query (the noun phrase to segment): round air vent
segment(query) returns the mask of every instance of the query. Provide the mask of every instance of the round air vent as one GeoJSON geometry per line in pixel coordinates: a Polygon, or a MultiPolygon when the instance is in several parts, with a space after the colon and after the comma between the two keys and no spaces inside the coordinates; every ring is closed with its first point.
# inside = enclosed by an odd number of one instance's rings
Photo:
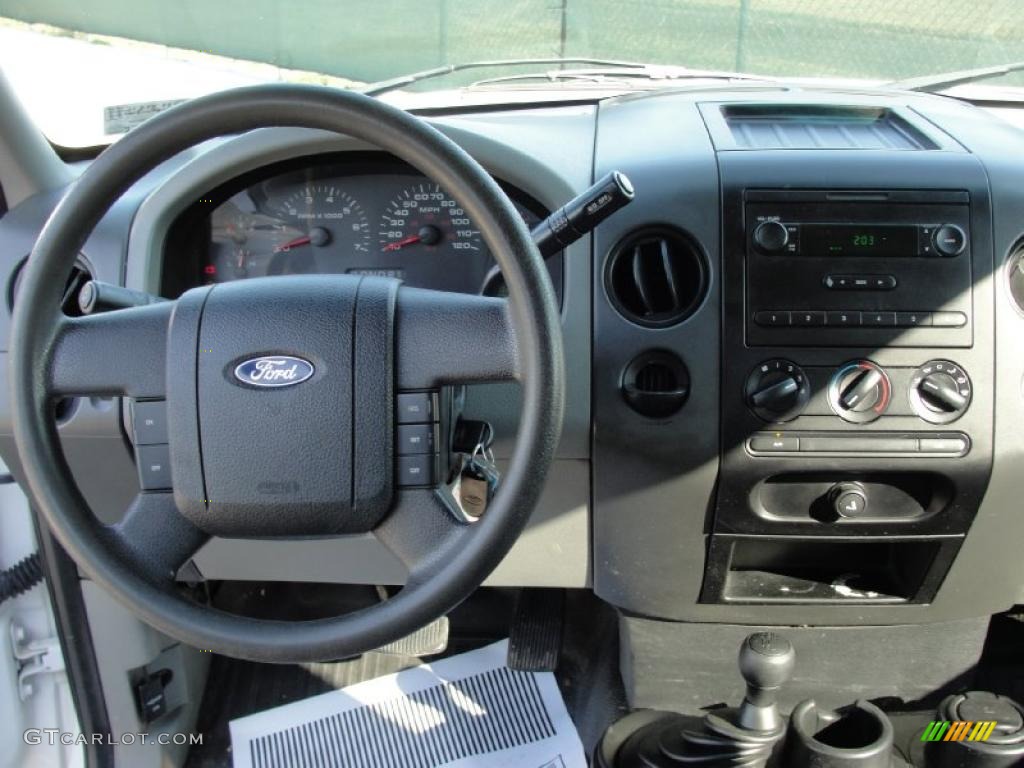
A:
{"type": "Polygon", "coordinates": [[[661,350],[653,350],[639,355],[627,366],[623,374],[622,391],[625,401],[634,411],[651,418],[665,418],[679,411],[688,399],[690,384],[689,372],[683,362],[673,353],[661,350]]]}
{"type": "Polygon", "coordinates": [[[687,234],[669,227],[657,227],[639,230],[629,235],[614,248],[607,264],[605,279],[607,292],[616,309],[630,321],[649,327],[664,327],[678,323],[690,316],[701,303],[707,289],[707,268],[705,259],[699,245],[687,234]]]}
{"type": "MultiPolygon", "coordinates": [[[[61,301],[62,307],[65,313],[70,316],[81,316],[82,312],[78,304],[77,297],[78,293],[84,284],[93,279],[90,266],[83,256],[79,256],[76,260],[69,275],[61,301]]],[[[8,305],[12,310],[17,297],[23,275],[26,259],[18,267],[9,289],[8,296],[8,305]]]]}

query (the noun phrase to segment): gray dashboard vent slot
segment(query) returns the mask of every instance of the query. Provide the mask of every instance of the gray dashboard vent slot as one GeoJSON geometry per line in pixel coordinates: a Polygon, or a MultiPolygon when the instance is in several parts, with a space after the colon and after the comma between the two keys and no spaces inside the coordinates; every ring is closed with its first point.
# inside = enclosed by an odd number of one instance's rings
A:
{"type": "Polygon", "coordinates": [[[721,106],[722,114],[739,149],[819,149],[928,150],[937,149],[938,145],[901,115],[889,108],[854,106],[736,104],[721,106]]]}
{"type": "Polygon", "coordinates": [[[707,282],[707,269],[701,249],[686,233],[667,227],[653,227],[633,232],[617,245],[608,259],[605,278],[607,292],[614,306],[624,317],[638,324],[653,327],[662,327],[680,322],[695,311],[705,294],[707,282]]]}

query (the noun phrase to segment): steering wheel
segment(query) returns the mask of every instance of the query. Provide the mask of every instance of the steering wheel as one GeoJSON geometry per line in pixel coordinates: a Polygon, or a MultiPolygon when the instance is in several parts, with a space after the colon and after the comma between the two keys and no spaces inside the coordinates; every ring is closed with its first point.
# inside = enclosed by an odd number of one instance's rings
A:
{"type": "Polygon", "coordinates": [[[26,266],[14,311],[9,364],[14,433],[29,496],[63,547],[86,574],[142,620],[183,643],[235,657],[268,662],[305,662],[349,657],[394,641],[444,615],[478,588],[518,538],[539,497],[562,427],[564,374],[558,306],[542,259],[508,197],[478,163],[438,131],[416,117],[360,94],[312,86],[274,84],[227,91],[190,101],[152,118],[103,152],[67,192],[46,223],[26,266]],[[446,189],[475,221],[508,284],[509,300],[412,288],[392,279],[346,275],[269,277],[191,289],[174,301],[80,317],[67,317],[60,308],[61,289],[82,246],[105,212],[133,183],[170,157],[207,139],[264,127],[318,128],[365,140],[411,164],[446,189]],[[405,587],[388,600],[343,616],[304,621],[261,620],[228,613],[189,599],[176,585],[176,573],[211,535],[245,538],[332,536],[373,532],[409,569],[405,587]],[[522,408],[513,453],[499,488],[480,521],[469,525],[454,516],[437,488],[395,488],[394,458],[395,397],[401,391],[435,390],[449,383],[519,380],[522,408]],[[76,486],[59,444],[54,405],[60,397],[89,395],[166,400],[173,492],[139,492],[117,525],[100,524],[76,486]],[[263,382],[289,386],[260,386],[235,371],[267,356],[297,358],[300,376],[290,368],[263,382]]]}

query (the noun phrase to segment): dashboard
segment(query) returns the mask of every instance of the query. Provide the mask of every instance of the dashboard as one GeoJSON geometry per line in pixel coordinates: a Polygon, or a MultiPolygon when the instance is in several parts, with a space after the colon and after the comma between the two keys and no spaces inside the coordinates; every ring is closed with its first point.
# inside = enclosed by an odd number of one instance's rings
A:
{"type": "MultiPolygon", "coordinates": [[[[338,273],[392,277],[418,287],[497,296],[508,295],[503,280],[474,222],[450,195],[437,184],[389,155],[368,152],[302,158],[264,167],[203,194],[172,226],[167,241],[163,287],[166,295],[177,295],[190,287],[265,276],[338,273]]],[[[527,227],[532,229],[548,212],[522,191],[506,187],[527,227]]],[[[561,254],[548,259],[549,272],[557,295],[561,294],[561,254]]]]}
{"type": "MultiPolygon", "coordinates": [[[[1024,599],[1019,469],[1024,465],[1024,307],[1018,305],[1024,250],[1024,132],[987,110],[943,97],[869,90],[820,90],[768,87],[668,90],[589,102],[444,111],[426,118],[475,157],[504,187],[529,227],[614,169],[629,176],[636,200],[546,263],[560,301],[567,379],[564,429],[544,491],[530,524],[488,584],[586,588],[623,611],[660,620],[742,624],[891,625],[989,615],[1024,599]]],[[[444,189],[397,160],[344,137],[283,127],[224,137],[162,165],[121,199],[82,249],[82,267],[97,279],[172,298],[198,285],[297,273],[382,274],[428,288],[503,296],[502,283],[474,225],[444,189]]],[[[406,574],[372,536],[313,541],[210,541],[193,563],[205,579],[401,583],[406,574]]],[[[59,428],[67,456],[87,500],[110,521],[138,489],[129,422],[116,404],[86,397],[67,410],[59,428]]],[[[0,265],[10,287],[60,192],[28,198],[0,219],[0,265]]],[[[520,410],[516,385],[467,386],[461,412],[493,424],[498,465],[510,457],[520,410]]],[[[0,399],[0,453],[16,466],[6,407],[0,399]]],[[[0,307],[0,339],[9,333],[9,306],[0,307]]]]}

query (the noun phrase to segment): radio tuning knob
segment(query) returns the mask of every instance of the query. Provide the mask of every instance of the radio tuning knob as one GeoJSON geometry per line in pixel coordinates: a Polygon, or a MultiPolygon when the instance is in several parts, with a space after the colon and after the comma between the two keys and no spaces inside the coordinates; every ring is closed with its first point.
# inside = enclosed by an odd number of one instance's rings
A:
{"type": "Polygon", "coordinates": [[[790,421],[800,415],[809,400],[810,392],[806,374],[798,365],[786,359],[771,359],[760,364],[749,374],[745,388],[745,395],[748,407],[762,420],[775,423],[790,421]]]}
{"type": "Polygon", "coordinates": [[[891,386],[888,376],[880,366],[868,360],[858,360],[845,365],[834,374],[829,384],[828,399],[834,412],[848,422],[860,424],[872,422],[881,416],[887,408],[891,399],[891,386]]]}
{"type": "Polygon", "coordinates": [[[936,424],[946,424],[958,419],[969,407],[972,397],[972,384],[966,373],[957,364],[947,360],[932,360],[917,369],[911,379],[909,396],[912,407],[917,415],[928,422],[936,424]]]}
{"type": "Polygon", "coordinates": [[[767,253],[775,253],[782,252],[786,247],[789,241],[789,233],[785,225],[778,221],[767,221],[759,223],[753,234],[753,240],[758,249],[767,253]]]}
{"type": "Polygon", "coordinates": [[[963,229],[957,225],[947,223],[938,227],[933,234],[933,246],[940,255],[946,257],[954,257],[963,252],[966,247],[967,237],[963,229]]]}

